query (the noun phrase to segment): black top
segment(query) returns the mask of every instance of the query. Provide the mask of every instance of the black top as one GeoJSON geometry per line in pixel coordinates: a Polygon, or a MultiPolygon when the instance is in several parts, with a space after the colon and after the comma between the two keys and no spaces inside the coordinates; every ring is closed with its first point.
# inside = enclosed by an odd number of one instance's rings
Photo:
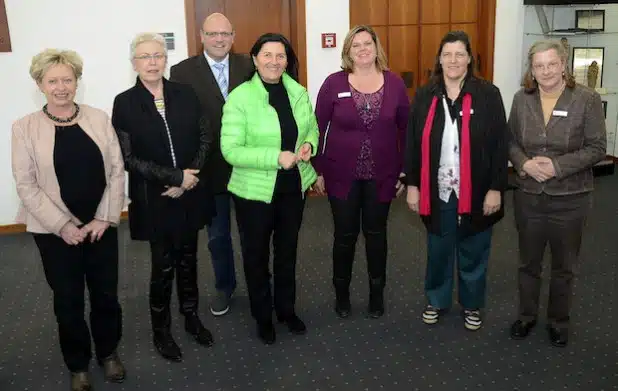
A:
{"type": "MultiPolygon", "coordinates": [[[[281,80],[277,84],[263,83],[269,94],[269,103],[276,111],[278,116],[281,129],[281,150],[286,151],[295,152],[296,143],[298,136],[298,129],[289,100],[287,92],[281,80]]],[[[275,192],[283,193],[298,192],[301,187],[300,175],[297,165],[292,170],[279,170],[275,187],[275,192]]]]}
{"type": "Polygon", "coordinates": [[[56,126],[55,141],[53,156],[55,170],[59,185],[62,199],[72,214],[85,224],[93,220],[106,187],[105,169],[101,152],[97,145],[83,130],[78,124],[66,126],[56,126]]]}

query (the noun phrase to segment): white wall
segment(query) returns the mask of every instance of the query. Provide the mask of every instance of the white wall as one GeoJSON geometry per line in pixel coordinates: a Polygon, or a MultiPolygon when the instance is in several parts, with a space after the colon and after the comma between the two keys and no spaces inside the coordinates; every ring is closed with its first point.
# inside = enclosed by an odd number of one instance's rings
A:
{"type": "Polygon", "coordinates": [[[523,0],[497,0],[495,27],[494,73],[494,84],[500,88],[504,102],[505,108],[508,116],[512,102],[512,98],[516,92],[520,89],[520,85],[522,70],[522,55],[521,51],[524,29],[524,11],[523,0]]]}
{"type": "MultiPolygon", "coordinates": [[[[41,107],[44,102],[28,74],[31,57],[46,47],[70,48],[79,52],[85,60],[84,75],[80,85],[77,99],[110,112],[114,96],[132,85],[135,79],[129,61],[129,42],[140,31],[174,32],[176,39],[176,51],[170,52],[169,63],[174,64],[187,57],[184,0],[108,0],[104,1],[64,0],[45,1],[39,0],[5,0],[13,49],[13,53],[0,53],[0,133],[0,183],[4,184],[0,189],[0,225],[13,224],[18,202],[10,167],[10,127],[14,120],[41,107]]],[[[345,0],[306,0],[308,89],[314,101],[322,81],[330,73],[339,70],[341,45],[349,26],[349,2],[345,0]],[[334,49],[321,49],[320,36],[323,32],[336,33],[338,47],[334,49]]],[[[512,50],[514,45],[521,47],[523,28],[523,0],[498,0],[496,20],[496,47],[494,71],[495,82],[501,89],[505,103],[509,109],[513,94],[517,91],[521,72],[521,52],[512,50]]]]}
{"type": "Polygon", "coordinates": [[[349,1],[339,0],[306,0],[306,23],[307,45],[307,65],[308,73],[307,78],[308,90],[312,98],[314,104],[321,85],[324,80],[329,74],[341,70],[341,50],[345,36],[349,29],[349,1]],[[325,49],[321,48],[321,33],[336,33],[336,48],[329,48],[325,49]]]}

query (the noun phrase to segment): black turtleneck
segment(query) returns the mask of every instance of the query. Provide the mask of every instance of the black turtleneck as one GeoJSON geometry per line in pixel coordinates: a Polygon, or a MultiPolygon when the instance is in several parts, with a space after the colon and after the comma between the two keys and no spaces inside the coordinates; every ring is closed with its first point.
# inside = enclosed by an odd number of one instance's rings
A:
{"type": "MultiPolygon", "coordinates": [[[[269,104],[274,108],[278,115],[281,131],[281,150],[286,151],[295,152],[296,143],[298,136],[298,128],[292,110],[287,92],[281,80],[275,84],[263,82],[264,85],[269,95],[269,104]]],[[[300,176],[298,168],[295,167],[290,170],[279,170],[276,184],[275,191],[280,193],[297,192],[300,190],[300,176]]]]}

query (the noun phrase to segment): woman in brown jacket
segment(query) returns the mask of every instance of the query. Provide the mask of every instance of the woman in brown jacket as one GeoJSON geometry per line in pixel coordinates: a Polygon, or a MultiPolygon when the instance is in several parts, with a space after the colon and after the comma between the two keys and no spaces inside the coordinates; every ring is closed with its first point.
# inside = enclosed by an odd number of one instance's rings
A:
{"type": "Polygon", "coordinates": [[[539,41],[532,45],[528,54],[528,68],[524,76],[523,87],[514,97],[509,122],[511,137],[509,153],[511,161],[517,173],[517,189],[514,195],[515,220],[519,234],[519,316],[510,329],[512,339],[524,339],[537,322],[543,255],[548,242],[552,252],[549,300],[547,309],[549,339],[554,346],[562,347],[567,345],[574,265],[578,258],[585,219],[590,207],[593,184],[592,166],[604,158],[606,153],[606,131],[601,99],[598,93],[587,87],[577,84],[566,66],[568,54],[559,41],[539,41]]]}
{"type": "Polygon", "coordinates": [[[26,224],[28,232],[32,233],[41,256],[46,279],[53,292],[55,314],[57,319],[60,344],[64,360],[72,375],[71,390],[83,391],[91,389],[88,373],[88,368],[91,357],[91,334],[84,317],[84,287],[86,282],[90,295],[90,322],[97,360],[104,368],[106,379],[113,382],[123,382],[126,372],[116,352],[121,336],[121,310],[117,295],[118,273],[118,245],[117,226],[124,203],[124,166],[118,141],[110,119],[103,111],[74,102],[78,79],[82,73],[82,61],[75,52],[47,49],[34,57],[29,72],[48,101],[43,108],[15,122],[12,129],[12,168],[18,194],[21,201],[17,222],[26,224]]]}

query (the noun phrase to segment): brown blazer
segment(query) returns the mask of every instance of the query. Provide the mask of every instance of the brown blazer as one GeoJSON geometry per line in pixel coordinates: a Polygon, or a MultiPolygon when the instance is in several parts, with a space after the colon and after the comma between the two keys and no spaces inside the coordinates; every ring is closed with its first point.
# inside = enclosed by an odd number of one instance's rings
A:
{"type": "MultiPolygon", "coordinates": [[[[17,120],[12,127],[12,169],[18,194],[21,201],[16,221],[27,225],[27,232],[42,233],[52,233],[59,235],[61,229],[69,220],[78,225],[84,223],[72,215],[62,200],[54,165],[53,156],[55,137],[55,126],[42,111],[37,111],[17,120]]],[[[80,113],[76,121],[99,147],[102,155],[107,179],[107,185],[95,216],[99,220],[107,221],[114,225],[118,224],[125,201],[125,177],[123,160],[117,137],[109,117],[104,111],[85,105],[80,105],[80,113]]]]}
{"type": "Polygon", "coordinates": [[[530,93],[523,90],[518,91],[514,97],[509,120],[510,135],[509,150],[510,160],[518,173],[516,181],[519,188],[525,192],[537,194],[544,192],[550,195],[563,195],[593,191],[593,178],[592,167],[606,156],[606,130],[601,98],[598,92],[579,84],[572,88],[565,88],[558,100],[547,126],[545,126],[541,103],[538,91],[530,93]],[[522,164],[535,156],[546,156],[552,159],[556,174],[555,177],[543,183],[538,182],[524,173],[522,164]]]}

